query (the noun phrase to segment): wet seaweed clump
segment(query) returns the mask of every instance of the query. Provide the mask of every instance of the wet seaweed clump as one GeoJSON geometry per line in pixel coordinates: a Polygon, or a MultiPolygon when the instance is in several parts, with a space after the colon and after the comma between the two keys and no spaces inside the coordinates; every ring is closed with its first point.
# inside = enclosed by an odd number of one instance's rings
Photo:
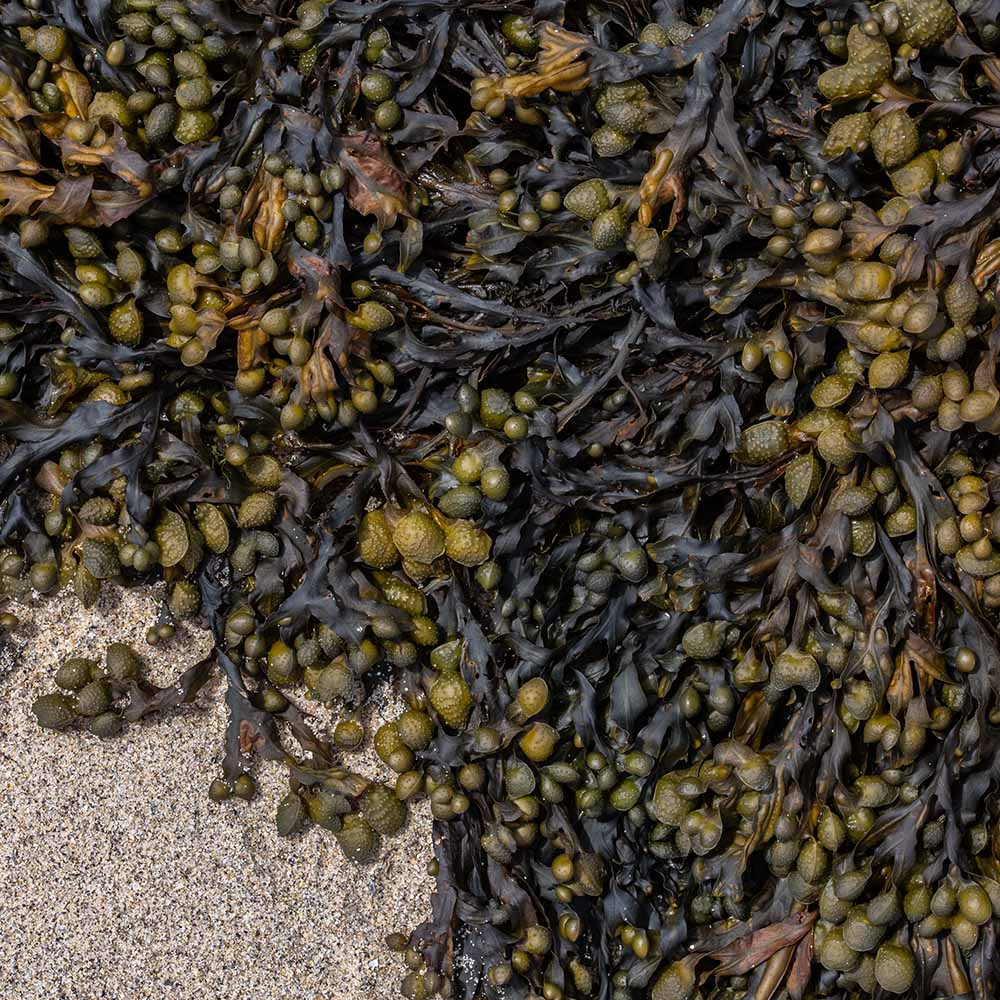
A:
{"type": "Polygon", "coordinates": [[[274,814],[282,836],[317,825],[360,863],[405,824],[411,803],[427,798],[435,822],[433,919],[386,942],[403,956],[405,998],[794,1000],[995,995],[1000,877],[1000,425],[998,279],[1000,269],[1000,29],[992,0],[886,0],[875,5],[748,0],[454,5],[201,0],[3,0],[0,57],[0,515],[0,626],[17,630],[16,602],[69,588],[88,607],[107,583],[164,584],[164,603],[147,641],[168,641],[179,621],[211,629],[215,649],[162,690],[145,680],[141,652],[115,644],[102,662],[69,657],[33,709],[41,726],[113,736],[124,725],[191,700],[214,673],[225,678],[230,722],[212,799],[253,798],[258,757],[287,769],[288,787],[274,814]],[[362,704],[387,680],[402,694],[401,714],[366,734],[362,704]],[[369,738],[386,769],[377,782],[355,773],[350,755],[369,738]]]}

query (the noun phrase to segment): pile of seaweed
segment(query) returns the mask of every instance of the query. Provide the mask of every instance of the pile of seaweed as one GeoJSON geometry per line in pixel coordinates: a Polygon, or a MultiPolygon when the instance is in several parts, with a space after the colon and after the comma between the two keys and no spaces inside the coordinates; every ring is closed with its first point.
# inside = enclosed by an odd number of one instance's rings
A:
{"type": "Polygon", "coordinates": [[[141,651],[115,642],[103,661],[71,656],[33,707],[40,725],[104,738],[192,699],[214,673],[224,674],[230,723],[212,799],[253,798],[260,757],[288,770],[275,822],[283,835],[317,824],[361,863],[405,824],[410,801],[430,798],[438,880],[431,921],[387,942],[405,955],[404,997],[746,999],[994,996],[1000,899],[1000,506],[997,278],[1000,247],[1000,4],[993,0],[888,0],[878,3],[730,0],[702,9],[679,0],[454,4],[443,0],[2,0],[0,39],[0,594],[5,603],[69,588],[89,608],[107,582],[166,585],[149,643],[170,642],[181,619],[212,629],[215,650],[162,689],[145,678],[141,651]],[[367,735],[358,708],[387,679],[399,688],[406,710],[367,735]],[[373,782],[352,769],[352,753],[370,737],[389,778],[373,782]]]}

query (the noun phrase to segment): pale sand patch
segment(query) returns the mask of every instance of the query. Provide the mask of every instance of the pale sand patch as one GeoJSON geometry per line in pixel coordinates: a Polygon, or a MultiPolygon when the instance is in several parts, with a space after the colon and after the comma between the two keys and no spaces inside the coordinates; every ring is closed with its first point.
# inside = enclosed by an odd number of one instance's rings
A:
{"type": "MultiPolygon", "coordinates": [[[[53,733],[39,729],[29,709],[33,698],[52,689],[57,659],[70,654],[100,656],[109,641],[128,641],[148,659],[150,678],[162,685],[211,648],[205,632],[185,630],[163,647],[147,647],[143,636],[157,605],[153,592],[113,590],[88,612],[69,595],[14,608],[23,622],[0,661],[0,994],[3,1000],[273,1000],[379,1000],[396,996],[405,967],[383,945],[387,932],[410,929],[426,917],[434,880],[426,873],[432,826],[426,802],[416,808],[404,832],[384,841],[377,861],[361,867],[345,861],[331,835],[314,827],[290,841],[277,836],[273,821],[276,802],[288,787],[278,766],[266,765],[255,773],[262,790],[254,802],[210,803],[205,790],[218,773],[226,715],[221,682],[199,695],[198,704],[128,728],[122,736],[106,742],[81,732],[53,733]]],[[[375,694],[373,724],[400,711],[391,695],[375,694]]],[[[391,778],[369,748],[359,754],[365,773],[391,778]]]]}

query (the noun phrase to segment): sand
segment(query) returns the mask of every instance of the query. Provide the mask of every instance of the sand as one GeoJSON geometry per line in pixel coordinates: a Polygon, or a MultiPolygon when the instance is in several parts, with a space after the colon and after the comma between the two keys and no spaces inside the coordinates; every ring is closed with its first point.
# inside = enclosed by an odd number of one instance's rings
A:
{"type": "MultiPolygon", "coordinates": [[[[205,633],[186,629],[162,647],[149,648],[142,638],[156,608],[156,592],[112,590],[89,612],[71,595],[13,608],[23,622],[0,659],[0,997],[6,1000],[208,1000],[251,997],[257,1000],[377,1000],[396,996],[404,968],[383,944],[386,932],[410,929],[426,917],[433,880],[426,872],[432,830],[426,803],[416,808],[402,833],[384,841],[378,860],[362,867],[345,861],[331,835],[314,827],[290,840],[278,837],[273,822],[275,804],[288,786],[278,766],[265,764],[256,771],[261,791],[255,802],[210,803],[205,789],[218,772],[226,714],[218,680],[199,696],[197,704],[134,726],[110,742],[75,731],[55,733],[40,730],[29,710],[33,698],[52,689],[56,659],[67,654],[100,655],[108,641],[125,640],[147,655],[150,678],[162,685],[210,647],[205,633]]],[[[391,778],[369,748],[354,757],[363,773],[391,778]]],[[[374,723],[399,710],[389,691],[372,698],[374,723]]]]}

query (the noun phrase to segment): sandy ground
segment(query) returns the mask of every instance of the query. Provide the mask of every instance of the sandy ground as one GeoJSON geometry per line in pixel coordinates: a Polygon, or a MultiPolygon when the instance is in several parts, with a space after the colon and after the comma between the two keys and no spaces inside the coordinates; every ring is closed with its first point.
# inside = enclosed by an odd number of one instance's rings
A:
{"type": "MultiPolygon", "coordinates": [[[[408,930],[425,918],[433,881],[424,869],[430,857],[430,817],[424,802],[400,834],[384,842],[377,861],[361,867],[345,861],[332,836],[314,827],[290,841],[278,837],[273,822],[275,804],[287,786],[278,767],[267,765],[256,774],[262,791],[254,802],[210,803],[205,790],[218,771],[225,721],[221,683],[202,693],[197,705],[132,727],[114,741],[103,741],[81,732],[53,733],[38,729],[29,707],[34,698],[52,689],[57,660],[64,655],[101,655],[108,641],[128,641],[146,655],[151,679],[163,685],[206,650],[206,634],[188,630],[153,650],[142,639],[157,605],[153,594],[113,590],[88,612],[70,595],[15,609],[24,623],[0,661],[0,993],[3,1000],[354,1000],[396,997],[404,968],[382,943],[389,930],[408,930]]],[[[390,777],[369,749],[352,758],[362,773],[390,777]]],[[[386,693],[373,699],[375,725],[396,707],[386,693]]]]}

